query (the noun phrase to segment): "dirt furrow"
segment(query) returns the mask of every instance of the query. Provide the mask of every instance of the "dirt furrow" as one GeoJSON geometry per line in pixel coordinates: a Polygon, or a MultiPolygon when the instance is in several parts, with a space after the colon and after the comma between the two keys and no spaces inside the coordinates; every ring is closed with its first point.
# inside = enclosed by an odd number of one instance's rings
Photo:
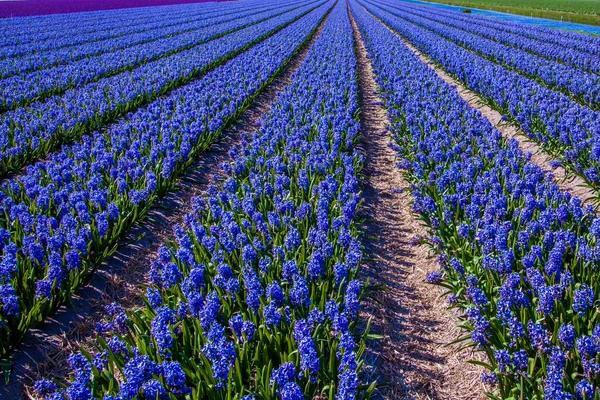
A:
{"type": "Polygon", "coordinates": [[[578,176],[568,173],[563,166],[553,167],[552,162],[557,160],[549,155],[536,143],[527,137],[526,133],[514,124],[503,121],[502,114],[485,104],[481,97],[451,76],[443,69],[435,64],[430,57],[419,50],[403,37],[382,22],[385,27],[393,33],[416,55],[443,80],[451,86],[456,89],[461,98],[467,102],[469,106],[479,111],[507,139],[515,138],[519,143],[520,149],[526,153],[531,153],[531,160],[545,171],[553,174],[556,182],[561,190],[569,192],[579,197],[585,204],[594,204],[595,193],[583,179],[578,176]]]}
{"type": "Polygon", "coordinates": [[[52,376],[63,378],[67,371],[66,359],[74,351],[95,335],[94,326],[103,316],[105,306],[115,302],[126,308],[133,308],[140,305],[146,282],[145,274],[160,245],[174,238],[172,227],[176,224],[182,224],[184,216],[191,211],[191,198],[204,194],[209,186],[220,179],[220,164],[229,160],[228,150],[239,144],[243,134],[259,128],[261,116],[269,111],[275,98],[291,81],[291,76],[301,65],[312,45],[321,33],[327,19],[325,18],[313,35],[296,56],[292,58],[284,69],[257,98],[254,102],[221,136],[188,170],[173,189],[151,209],[143,221],[132,228],[117,250],[94,275],[88,285],[80,289],[69,305],[61,307],[55,316],[49,319],[38,329],[31,330],[14,356],[13,372],[10,385],[0,385],[0,398],[15,399],[30,397],[27,385],[34,380],[52,376]]]}
{"type": "Polygon", "coordinates": [[[465,333],[456,327],[458,321],[456,313],[448,309],[439,289],[425,282],[425,274],[438,269],[437,262],[425,244],[414,245],[414,240],[424,233],[424,228],[412,210],[408,185],[395,165],[397,156],[388,146],[390,139],[387,129],[389,122],[374,79],[373,70],[356,24],[351,15],[358,60],[362,109],[361,115],[362,149],[366,157],[364,188],[364,243],[367,261],[363,267],[363,279],[370,279],[370,284],[383,288],[372,292],[373,297],[365,302],[362,313],[363,320],[371,319],[371,332],[383,335],[383,340],[370,342],[367,347],[367,379],[387,383],[378,390],[376,397],[386,399],[471,399],[484,398],[480,377],[481,369],[470,364],[465,360],[482,357],[478,354],[466,351],[460,352],[454,347],[446,345],[465,333]]]}

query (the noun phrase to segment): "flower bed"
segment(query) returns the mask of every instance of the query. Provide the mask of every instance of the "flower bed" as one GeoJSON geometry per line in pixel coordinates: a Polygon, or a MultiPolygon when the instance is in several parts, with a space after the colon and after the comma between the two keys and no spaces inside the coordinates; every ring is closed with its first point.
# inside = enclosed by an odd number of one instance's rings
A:
{"type": "Polygon", "coordinates": [[[429,242],[439,254],[440,271],[430,274],[428,280],[443,287],[449,303],[464,312],[463,327],[471,333],[462,339],[465,345],[477,347],[486,353],[489,361],[481,364],[490,370],[482,378],[490,389],[492,398],[563,399],[576,398],[594,399],[600,379],[597,372],[600,331],[598,327],[597,299],[600,225],[592,207],[582,208],[579,198],[560,191],[547,175],[521,152],[514,140],[508,141],[484,118],[464,102],[455,90],[445,83],[392,33],[354,1],[351,5],[371,56],[382,95],[386,102],[398,153],[414,198],[414,211],[419,213],[430,234],[429,242]]]}
{"type": "Polygon", "coordinates": [[[363,286],[356,278],[361,258],[355,214],[360,199],[357,175],[363,163],[354,146],[359,131],[355,56],[353,50],[352,30],[344,1],[337,3],[320,35],[287,86],[264,117],[260,128],[246,137],[240,147],[230,151],[231,161],[224,164],[222,182],[209,188],[207,195],[193,200],[194,211],[185,218],[185,226],[174,226],[175,241],[162,247],[151,267],[146,308],[126,314],[116,306],[109,306],[107,320],[97,327],[103,335],[96,342],[98,353],[73,354],[69,360],[73,369],[72,382],[55,393],[55,385],[44,379],[36,384],[37,390],[53,399],[74,397],[131,398],[135,396],[204,399],[300,399],[309,398],[352,399],[371,393],[374,387],[360,387],[358,376],[364,344],[355,326],[363,286]]]}
{"type": "MultiPolygon", "coordinates": [[[[137,68],[68,91],[63,94],[3,114],[0,118],[0,177],[11,170],[19,170],[24,166],[54,150],[58,145],[78,139],[85,133],[97,128],[117,117],[123,115],[200,76],[276,32],[315,8],[318,4],[312,4],[247,27],[230,34],[167,57],[147,63],[137,68]]],[[[209,28],[210,31],[227,28],[230,23],[209,28]]]]}
{"type": "Polygon", "coordinates": [[[472,53],[432,32],[422,28],[373,5],[364,3],[367,8],[421,51],[473,91],[477,93],[494,108],[498,110],[509,120],[519,125],[529,137],[539,143],[542,148],[561,163],[570,171],[579,175],[596,191],[600,191],[600,114],[576,103],[566,96],[560,93],[541,86],[536,82],[472,53]]]}
{"type": "Polygon", "coordinates": [[[203,78],[172,92],[169,96],[158,100],[109,128],[85,137],[82,143],[64,147],[47,160],[28,167],[26,174],[4,182],[0,191],[0,245],[2,260],[0,295],[0,355],[5,358],[31,325],[42,321],[73,293],[97,266],[114,251],[119,239],[135,222],[140,220],[157,198],[172,188],[178,177],[221,132],[224,127],[241,113],[285,65],[318,24],[332,4],[326,3],[269,38],[209,73],[203,78]]]}

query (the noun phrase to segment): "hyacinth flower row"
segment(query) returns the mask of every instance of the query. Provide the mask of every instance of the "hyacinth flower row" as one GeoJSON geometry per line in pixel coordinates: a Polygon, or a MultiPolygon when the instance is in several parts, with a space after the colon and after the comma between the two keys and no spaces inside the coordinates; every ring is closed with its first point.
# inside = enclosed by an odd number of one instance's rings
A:
{"type": "Polygon", "coordinates": [[[39,104],[47,97],[64,93],[68,89],[76,89],[105,77],[116,75],[124,71],[132,70],[151,61],[161,59],[186,50],[244,28],[272,18],[301,7],[300,3],[296,2],[287,6],[283,4],[271,5],[260,10],[238,13],[232,16],[219,18],[207,17],[193,24],[194,29],[183,28],[182,33],[174,35],[168,34],[163,38],[159,37],[164,35],[159,31],[158,37],[150,41],[144,39],[144,43],[94,57],[87,58],[51,68],[11,77],[7,79],[0,80],[0,111],[22,107],[32,102],[39,104]]]}
{"type": "MultiPolygon", "coordinates": [[[[494,27],[479,26],[476,20],[460,17],[455,19],[456,12],[448,14],[447,12],[442,13],[438,13],[436,8],[436,15],[446,17],[445,23],[455,20],[452,22],[461,23],[472,33],[484,36],[490,40],[504,44],[544,58],[551,61],[562,63],[577,69],[597,74],[600,73],[600,60],[596,51],[592,53],[579,50],[573,47],[564,47],[556,44],[538,40],[517,34],[502,31],[494,27]]],[[[419,6],[410,5],[405,8],[403,4],[401,8],[404,11],[411,11],[426,12],[427,8],[419,6]]],[[[599,38],[594,38],[592,43],[587,46],[599,48],[600,44],[599,38]]],[[[572,34],[583,38],[592,36],[581,34],[572,34]]],[[[390,2],[386,2],[388,5],[397,6],[390,2]]],[[[552,31],[560,32],[559,30],[553,29],[552,31]]],[[[558,38],[561,35],[556,34],[558,38]]],[[[427,14],[431,15],[431,11],[427,14]]]]}
{"type": "MultiPolygon", "coordinates": [[[[90,42],[78,45],[61,48],[52,48],[48,51],[31,53],[20,57],[11,57],[0,60],[0,85],[24,85],[25,79],[38,80],[35,84],[43,84],[36,93],[45,93],[52,89],[56,90],[64,86],[73,86],[92,79],[113,70],[117,70],[140,63],[119,64],[114,56],[119,55],[123,57],[142,57],[138,53],[145,48],[147,54],[141,61],[147,60],[162,54],[168,54],[159,41],[155,53],[148,53],[148,43],[171,38],[179,35],[184,42],[191,43],[183,34],[189,34],[211,25],[207,22],[214,20],[215,23],[226,22],[234,19],[259,13],[273,7],[264,6],[259,8],[249,6],[253,3],[244,3],[244,7],[238,7],[238,11],[224,15],[220,12],[210,13],[199,13],[199,15],[181,16],[174,20],[156,23],[154,29],[143,29],[141,33],[135,33],[135,29],[131,29],[131,33],[107,40],[90,42]],[[75,72],[74,66],[89,69],[86,73],[74,77],[72,84],[60,77],[60,72],[68,68],[75,72]],[[100,63],[97,72],[87,65],[92,62],[100,63]]],[[[32,97],[30,93],[17,97],[6,97],[10,92],[4,88],[2,97],[5,108],[19,103],[19,99],[25,100],[32,97]]],[[[173,50],[184,46],[175,47],[171,46],[173,50]]]]}
{"type": "Polygon", "coordinates": [[[363,340],[354,334],[362,287],[356,277],[361,258],[355,214],[360,199],[357,175],[363,160],[353,147],[358,133],[356,68],[351,29],[345,2],[338,2],[308,55],[262,121],[260,128],[243,139],[241,146],[230,151],[231,162],[224,163],[222,180],[208,189],[206,196],[192,199],[194,211],[186,217],[184,226],[174,226],[174,243],[161,247],[150,269],[146,307],[140,311],[124,313],[116,304],[107,308],[107,320],[98,324],[97,353],[72,354],[68,361],[73,369],[72,381],[58,392],[49,380],[39,381],[34,387],[48,399],[107,399],[154,398],[302,400],[307,398],[352,399],[359,398],[359,377],[363,340]]]}
{"type": "Polygon", "coordinates": [[[569,170],[579,175],[597,192],[600,188],[600,114],[576,103],[563,94],[541,86],[536,82],[474,54],[434,33],[367,3],[362,3],[367,9],[437,63],[445,70],[483,98],[491,106],[503,114],[505,118],[520,126],[528,137],[539,143],[544,150],[557,159],[569,170]]]}
{"type": "MultiPolygon", "coordinates": [[[[471,23],[475,26],[481,26],[491,28],[536,40],[569,49],[576,49],[582,52],[593,54],[600,55],[600,40],[597,36],[581,34],[573,32],[540,26],[507,21],[491,17],[486,17],[473,14],[467,15],[461,14],[451,11],[436,9],[436,14],[447,16],[451,16],[458,20],[471,23]]],[[[533,50],[537,47],[535,42],[531,42],[533,50]]],[[[407,4],[408,8],[413,9],[413,5],[407,4]]]]}
{"type": "MultiPolygon", "coordinates": [[[[149,15],[132,19],[126,27],[122,25],[104,27],[105,24],[99,24],[94,28],[100,31],[85,33],[85,27],[72,29],[78,34],[72,35],[63,35],[46,39],[32,37],[28,39],[15,38],[10,46],[0,47],[0,57],[2,64],[2,77],[18,73],[27,72],[34,69],[40,69],[73,60],[79,57],[95,55],[91,43],[97,43],[100,49],[98,53],[107,52],[112,46],[116,49],[129,36],[135,41],[139,37],[143,38],[143,33],[150,34],[155,30],[171,28],[172,25],[191,22],[206,15],[217,15],[218,11],[198,10],[193,11],[184,9],[175,11],[168,15],[149,15]],[[28,43],[18,43],[18,41],[33,40],[28,43]],[[189,20],[185,18],[186,13],[190,16],[189,20]],[[10,70],[11,63],[15,69],[10,70]],[[35,64],[36,57],[40,59],[35,64]]],[[[120,19],[113,24],[124,23],[120,19]]]]}
{"type": "MultiPolygon", "coordinates": [[[[52,97],[43,102],[34,103],[27,107],[5,113],[0,119],[0,174],[17,169],[45,155],[61,144],[79,139],[82,135],[121,115],[131,111],[143,104],[151,101],[173,89],[186,83],[231,58],[289,24],[316,7],[318,4],[310,4],[288,12],[168,57],[144,64],[138,68],[66,92],[61,96],[52,97]]],[[[220,26],[226,29],[227,23],[220,26]]]]}
{"type": "Polygon", "coordinates": [[[383,8],[391,13],[440,35],[449,40],[494,62],[506,67],[553,89],[561,91],[578,102],[595,110],[600,109],[600,75],[583,71],[579,69],[543,58],[480,36],[483,31],[487,31],[486,37],[493,37],[497,33],[487,28],[478,28],[469,23],[454,20],[450,17],[433,15],[427,8],[412,10],[399,9],[385,6],[383,8]]]}
{"type": "MultiPolygon", "coordinates": [[[[575,49],[581,52],[591,54],[600,55],[600,40],[597,36],[577,33],[573,32],[540,26],[507,21],[489,17],[485,17],[473,14],[468,15],[462,14],[458,14],[453,11],[438,9],[435,14],[448,17],[452,16],[456,16],[456,20],[464,22],[471,22],[474,28],[484,27],[502,32],[514,34],[512,36],[508,36],[508,40],[501,41],[508,44],[515,40],[515,44],[525,38],[533,39],[527,42],[527,48],[533,49],[531,53],[536,54],[535,50],[539,44],[545,45],[549,44],[558,47],[556,51],[560,53],[566,49],[575,49]]],[[[418,11],[422,9],[417,4],[407,4],[407,9],[418,11]]],[[[504,38],[502,35],[497,39],[504,38]]]]}
{"type": "Polygon", "coordinates": [[[177,178],[221,132],[224,127],[244,110],[287,62],[318,24],[332,3],[326,3],[269,38],[197,80],[148,105],[107,129],[85,137],[81,143],[63,147],[60,152],[50,155],[48,160],[29,166],[25,174],[3,182],[0,191],[0,347],[0,357],[6,357],[20,340],[29,327],[44,320],[81,285],[94,269],[114,251],[120,238],[137,221],[141,220],[154,202],[172,188],[177,178]]]}
{"type": "Polygon", "coordinates": [[[47,40],[38,40],[28,44],[14,44],[8,47],[0,47],[0,58],[3,58],[2,63],[4,73],[0,76],[5,77],[9,74],[27,72],[34,69],[46,68],[60,63],[64,63],[118,49],[184,31],[186,26],[193,28],[195,22],[211,16],[215,18],[233,15],[243,11],[249,11],[261,7],[252,1],[248,1],[228,7],[224,6],[214,9],[200,9],[190,10],[185,8],[174,10],[166,15],[148,15],[138,19],[134,18],[124,26],[122,22],[114,22],[115,26],[101,28],[102,24],[97,27],[101,31],[86,33],[77,28],[73,29],[77,34],[68,36],[54,37],[47,40]],[[17,69],[13,70],[7,69],[11,60],[17,69]],[[97,48],[93,48],[92,44],[96,44],[97,48]]]}
{"type": "MultiPolygon", "coordinates": [[[[128,28],[128,32],[117,37],[105,40],[88,42],[74,46],[60,48],[49,46],[49,51],[37,52],[19,57],[11,57],[0,60],[0,82],[13,82],[8,78],[29,77],[34,78],[44,70],[51,68],[56,71],[65,64],[73,64],[78,61],[82,65],[86,65],[85,60],[96,60],[100,62],[114,52],[124,54],[117,50],[126,50],[133,47],[132,51],[149,42],[166,39],[176,35],[190,33],[204,27],[210,26],[206,21],[210,19],[215,24],[251,15],[274,8],[273,4],[257,6],[257,2],[247,1],[241,5],[212,12],[201,12],[196,15],[181,16],[176,19],[167,19],[152,24],[150,28],[144,25],[128,28]]],[[[280,7],[292,4],[292,2],[280,2],[276,5],[280,7]]],[[[192,43],[188,37],[187,42],[192,43]]],[[[129,57],[126,53],[123,57],[129,57]]],[[[77,34],[72,37],[81,36],[77,34]]]]}
{"type": "MultiPolygon", "coordinates": [[[[107,29],[116,28],[117,24],[122,24],[126,21],[138,23],[149,18],[161,18],[170,12],[165,9],[143,10],[137,9],[135,13],[114,14],[114,18],[108,18],[105,14],[101,19],[102,12],[96,12],[86,15],[87,19],[75,14],[51,15],[57,19],[41,16],[18,18],[3,18],[0,22],[0,32],[5,39],[0,45],[1,51],[11,51],[7,49],[21,45],[27,45],[36,41],[42,43],[57,40],[64,36],[64,29],[75,29],[86,40],[85,35],[99,33],[107,29]],[[71,16],[72,21],[66,21],[63,17],[71,16]],[[72,18],[76,16],[80,18],[72,18]]],[[[174,14],[185,11],[191,12],[191,10],[173,9],[174,14]]],[[[17,49],[17,53],[6,53],[7,56],[20,54],[17,49]]],[[[77,39],[72,39],[74,44],[78,44],[77,39]]],[[[100,36],[102,40],[111,36],[100,36]]],[[[128,12],[134,9],[123,9],[128,12]]],[[[117,35],[123,33],[117,31],[117,35]]],[[[209,11],[209,8],[203,10],[209,11]]]]}
{"type": "MultiPolygon", "coordinates": [[[[100,40],[128,33],[124,28],[127,24],[136,25],[146,23],[151,20],[169,19],[169,16],[177,17],[186,12],[190,14],[201,12],[212,12],[223,9],[221,4],[210,3],[212,4],[192,4],[162,7],[122,9],[118,11],[112,10],[59,15],[10,18],[3,18],[0,22],[0,31],[4,39],[0,46],[1,51],[10,51],[7,49],[37,42],[44,46],[37,51],[47,50],[49,42],[56,41],[58,46],[79,44],[87,41],[100,40]],[[68,40],[63,33],[68,30],[78,32],[78,38],[72,37],[68,40]]],[[[20,51],[16,53],[7,53],[6,55],[18,55],[20,51]]]]}
{"type": "Polygon", "coordinates": [[[123,23],[128,17],[134,22],[141,18],[148,18],[159,17],[170,12],[178,12],[185,9],[194,10],[201,8],[208,11],[217,4],[189,4],[181,8],[172,6],[147,8],[129,8],[118,10],[100,10],[92,12],[59,14],[4,18],[0,22],[0,33],[6,36],[9,45],[29,42],[35,40],[46,40],[58,35],[61,27],[68,28],[81,27],[80,33],[86,33],[110,27],[112,22],[121,19],[123,23]],[[17,39],[24,39],[19,42],[11,42],[17,39]]]}
{"type": "Polygon", "coordinates": [[[491,398],[562,399],[595,399],[600,378],[598,374],[598,352],[600,348],[600,320],[597,311],[598,271],[595,267],[600,260],[600,222],[591,206],[582,208],[580,199],[559,190],[556,184],[518,148],[518,143],[513,139],[507,141],[478,111],[469,107],[454,88],[444,82],[394,35],[356,3],[351,2],[373,63],[381,93],[386,102],[395,144],[414,199],[413,209],[420,215],[430,234],[428,241],[439,254],[440,270],[427,276],[428,281],[445,287],[448,303],[464,312],[464,327],[471,332],[465,339],[488,355],[488,363],[478,363],[490,369],[482,377],[492,391],[491,398]]]}

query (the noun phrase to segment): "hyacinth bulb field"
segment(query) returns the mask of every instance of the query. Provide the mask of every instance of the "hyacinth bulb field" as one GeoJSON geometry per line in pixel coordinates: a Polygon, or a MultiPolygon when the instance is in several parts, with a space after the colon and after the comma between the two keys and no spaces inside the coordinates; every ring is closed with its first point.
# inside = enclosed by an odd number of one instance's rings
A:
{"type": "Polygon", "coordinates": [[[0,19],[0,268],[0,399],[103,399],[274,400],[329,399],[600,399],[600,69],[600,37],[498,20],[402,0],[236,0],[0,19]]]}

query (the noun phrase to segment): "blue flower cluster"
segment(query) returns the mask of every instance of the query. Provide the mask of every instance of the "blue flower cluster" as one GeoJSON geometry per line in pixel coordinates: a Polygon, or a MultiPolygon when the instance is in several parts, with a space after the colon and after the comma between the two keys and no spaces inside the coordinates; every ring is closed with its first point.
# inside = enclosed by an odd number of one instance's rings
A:
{"type": "MultiPolygon", "coordinates": [[[[107,129],[85,137],[81,143],[67,146],[44,161],[28,167],[26,173],[3,182],[0,189],[0,282],[3,286],[0,319],[0,354],[5,357],[31,325],[41,321],[78,288],[93,269],[113,251],[119,239],[134,223],[142,218],[156,199],[170,189],[178,176],[220,133],[225,125],[237,117],[272,79],[317,24],[329,6],[324,4],[272,36],[197,80],[142,108],[107,129]]],[[[165,266],[167,279],[176,280],[178,276],[173,270],[176,265],[165,266]]]]}
{"type": "MultiPolygon", "coordinates": [[[[104,77],[116,74],[193,47],[219,37],[226,33],[249,26],[299,6],[293,4],[288,7],[264,7],[266,10],[254,10],[241,12],[232,16],[217,18],[210,16],[191,24],[178,24],[170,33],[168,29],[156,31],[151,37],[144,37],[138,45],[131,44],[123,49],[105,52],[93,57],[81,57],[73,55],[77,60],[41,70],[16,75],[0,80],[0,109],[13,109],[34,101],[39,102],[52,95],[63,93],[68,89],[81,87],[87,83],[96,81],[104,77]]],[[[95,42],[87,46],[96,49],[101,46],[95,42]]],[[[18,65],[23,66],[28,61],[20,59],[18,65]]]]}
{"type": "MultiPolygon", "coordinates": [[[[54,37],[50,40],[35,41],[27,43],[16,43],[9,47],[0,47],[0,78],[4,79],[12,76],[74,62],[78,60],[111,52],[194,30],[202,27],[207,26],[207,19],[218,23],[233,19],[237,16],[248,15],[265,10],[264,6],[257,10],[256,4],[246,3],[238,6],[224,7],[213,11],[207,10],[174,10],[173,14],[165,15],[151,13],[141,20],[133,18],[126,27],[118,26],[105,27],[110,31],[94,31],[88,34],[81,33],[79,27],[75,35],[63,35],[59,38],[54,37]],[[145,19],[161,17],[160,23],[153,19],[145,19]]],[[[118,18],[114,23],[123,23],[118,18]]]]}
{"type": "MultiPolygon", "coordinates": [[[[554,61],[502,43],[498,42],[502,38],[497,38],[498,30],[474,25],[467,21],[455,20],[449,16],[432,14],[429,8],[417,7],[410,7],[399,9],[389,6],[383,6],[384,9],[404,19],[436,33],[445,38],[467,49],[554,89],[558,90],[573,98],[577,101],[594,109],[600,108],[600,76],[592,72],[587,72],[572,66],[566,65],[559,61],[554,61]]],[[[599,62],[596,57],[594,62],[599,62]]]]}
{"type": "MultiPolygon", "coordinates": [[[[484,383],[496,385],[493,396],[500,398],[592,399],[597,397],[600,380],[600,322],[597,311],[598,285],[597,265],[600,260],[600,220],[592,207],[583,207],[579,198],[560,191],[551,178],[521,152],[516,141],[504,139],[498,131],[404,45],[402,41],[355,1],[351,1],[351,6],[371,57],[382,94],[387,104],[395,142],[393,146],[401,158],[399,165],[410,179],[415,211],[421,215],[430,233],[429,243],[439,255],[440,271],[428,276],[428,281],[442,285],[451,294],[450,303],[464,311],[464,326],[471,331],[471,341],[488,356],[490,371],[482,376],[484,383]]],[[[406,34],[424,39],[428,33],[413,26],[407,26],[406,34]]]]}
{"type": "MultiPolygon", "coordinates": [[[[85,386],[99,397],[121,396],[130,381],[123,367],[131,359],[143,359],[155,368],[168,360],[179,365],[186,375],[186,385],[196,398],[234,399],[275,398],[294,400],[324,396],[340,400],[355,399],[359,394],[360,344],[353,333],[363,288],[356,278],[361,257],[355,213],[360,201],[357,173],[362,166],[362,157],[355,148],[359,126],[356,116],[358,109],[357,65],[353,46],[352,31],[346,3],[337,1],[320,34],[291,80],[260,122],[260,128],[245,135],[240,146],[230,150],[230,161],[222,165],[223,175],[203,196],[192,200],[193,212],[185,217],[183,226],[173,226],[174,242],[160,249],[150,268],[149,276],[151,284],[146,309],[129,314],[130,330],[126,333],[103,332],[122,345],[108,351],[105,338],[98,341],[101,354],[109,353],[109,368],[92,369],[95,378],[85,386]]],[[[150,371],[135,382],[136,395],[151,389],[171,390],[154,382],[161,382],[160,372],[150,371]]],[[[38,382],[39,390],[64,396],[79,381],[75,373],[71,384],[56,393],[47,381],[38,382]]]]}
{"type": "Polygon", "coordinates": [[[549,89],[532,80],[469,51],[464,48],[445,39],[439,35],[373,5],[364,3],[367,9],[408,40],[468,87],[481,95],[483,99],[513,122],[519,125],[530,138],[538,142],[544,150],[561,161],[566,168],[579,175],[595,190],[600,190],[600,113],[578,103],[562,93],[549,89]]]}
{"type": "MultiPolygon", "coordinates": [[[[438,9],[435,14],[441,14],[452,17],[457,20],[468,21],[475,25],[495,29],[501,32],[510,33],[516,35],[515,39],[522,41],[523,37],[535,40],[531,42],[524,42],[530,44],[525,49],[532,53],[544,55],[536,52],[540,43],[535,41],[543,42],[540,44],[550,44],[557,47],[552,51],[564,51],[564,49],[576,49],[581,52],[596,55],[600,55],[600,40],[597,36],[591,35],[585,35],[569,31],[535,25],[518,23],[505,20],[499,20],[493,17],[485,17],[473,14],[471,15],[457,14],[456,12],[438,9]]],[[[512,44],[510,42],[502,41],[508,44],[512,44]]]]}
{"type": "Polygon", "coordinates": [[[58,15],[35,16],[24,18],[3,18],[0,24],[0,31],[4,39],[0,46],[0,59],[23,56],[28,54],[84,44],[88,42],[97,42],[160,27],[164,21],[166,27],[170,26],[170,16],[174,23],[180,22],[187,15],[192,19],[203,14],[227,13],[222,5],[210,4],[190,4],[173,7],[157,7],[141,9],[122,9],[118,11],[99,11],[82,14],[77,13],[58,15]],[[65,35],[65,32],[76,32],[77,34],[65,35]]]}
{"type": "MultiPolygon", "coordinates": [[[[55,96],[3,114],[0,118],[0,176],[12,169],[19,169],[29,162],[45,155],[59,144],[70,141],[116,117],[131,111],[140,105],[156,98],[160,95],[189,81],[234,56],[258,41],[278,30],[315,8],[318,4],[308,4],[283,14],[249,26],[206,43],[197,45],[167,57],[148,62],[130,71],[126,71],[67,91],[59,96],[55,96]]],[[[217,34],[222,34],[246,23],[241,19],[201,29],[188,44],[201,42],[217,34]]],[[[255,22],[269,15],[276,15],[279,11],[273,10],[259,16],[251,17],[255,22]]],[[[148,44],[150,51],[162,51],[148,44]]],[[[174,39],[177,46],[181,39],[174,39]]]]}
{"type": "Polygon", "coordinates": [[[406,10],[421,12],[428,10],[427,16],[435,18],[445,17],[443,22],[460,27],[465,27],[470,31],[492,40],[545,58],[550,61],[558,61],[569,66],[588,72],[600,73],[600,61],[598,57],[600,53],[600,39],[594,36],[574,33],[531,25],[512,23],[491,18],[481,17],[473,14],[467,15],[449,11],[437,9],[432,14],[430,8],[424,8],[417,5],[408,4],[401,7],[406,10]]]}

